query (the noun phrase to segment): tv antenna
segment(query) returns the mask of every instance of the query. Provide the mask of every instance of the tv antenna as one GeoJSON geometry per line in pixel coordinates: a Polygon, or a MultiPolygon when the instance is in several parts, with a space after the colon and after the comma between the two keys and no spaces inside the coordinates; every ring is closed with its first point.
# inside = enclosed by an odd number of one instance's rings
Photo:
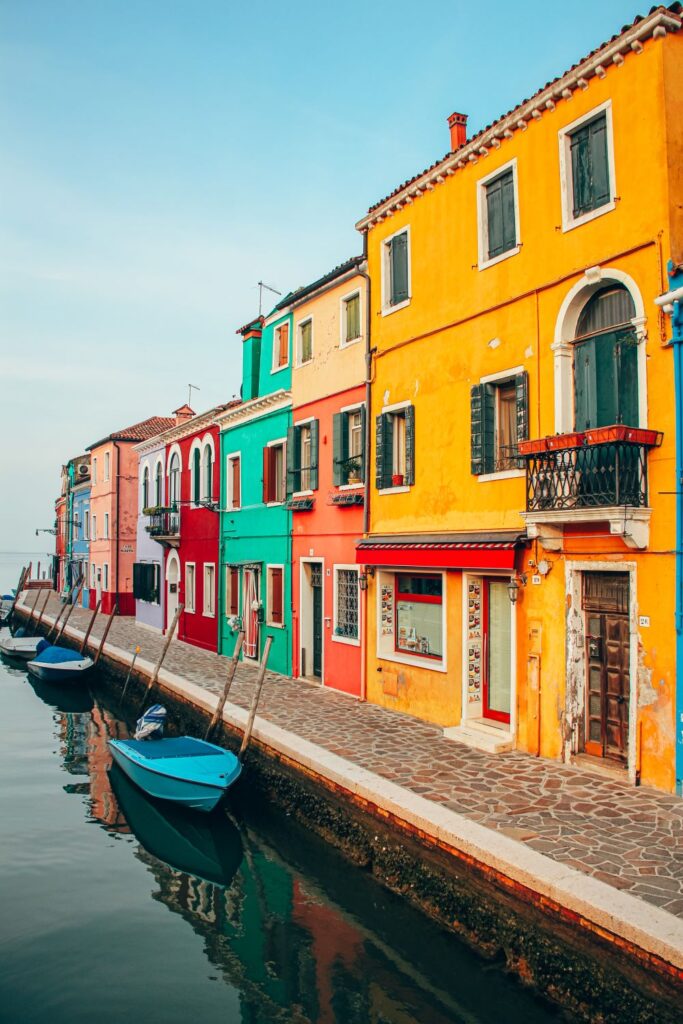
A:
{"type": "Polygon", "coordinates": [[[191,393],[193,389],[198,391],[201,390],[199,387],[188,383],[188,404],[192,409],[192,402],[191,393]]]}
{"type": "Polygon", "coordinates": [[[270,286],[261,281],[258,282],[259,292],[259,316],[263,315],[262,314],[262,308],[263,290],[265,289],[279,296],[281,296],[282,293],[270,286]]]}

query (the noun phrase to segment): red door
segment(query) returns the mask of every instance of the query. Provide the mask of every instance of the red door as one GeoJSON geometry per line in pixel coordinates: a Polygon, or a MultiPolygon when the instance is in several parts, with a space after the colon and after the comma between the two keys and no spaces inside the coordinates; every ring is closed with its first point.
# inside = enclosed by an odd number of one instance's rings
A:
{"type": "Polygon", "coordinates": [[[512,640],[512,608],[508,592],[507,580],[490,578],[483,580],[482,607],[483,640],[484,646],[483,671],[483,700],[482,711],[483,717],[506,724],[510,723],[511,705],[512,640]]]}

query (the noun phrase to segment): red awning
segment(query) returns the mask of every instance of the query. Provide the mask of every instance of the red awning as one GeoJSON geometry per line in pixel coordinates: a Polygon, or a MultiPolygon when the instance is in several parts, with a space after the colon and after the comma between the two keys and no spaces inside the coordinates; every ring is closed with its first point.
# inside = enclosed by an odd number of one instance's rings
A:
{"type": "Polygon", "coordinates": [[[356,562],[364,565],[418,568],[429,568],[490,571],[495,570],[512,572],[515,568],[515,551],[524,540],[518,536],[512,539],[500,539],[464,541],[446,540],[366,538],[357,543],[356,562]]]}

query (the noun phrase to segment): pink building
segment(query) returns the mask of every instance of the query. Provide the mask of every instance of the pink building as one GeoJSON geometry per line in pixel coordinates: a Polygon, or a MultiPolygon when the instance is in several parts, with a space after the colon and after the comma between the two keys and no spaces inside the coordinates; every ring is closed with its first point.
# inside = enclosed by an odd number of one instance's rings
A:
{"type": "Polygon", "coordinates": [[[120,615],[135,615],[135,600],[133,596],[133,565],[135,558],[138,505],[138,456],[132,446],[176,425],[176,418],[155,416],[127,428],[113,433],[89,446],[91,457],[90,545],[90,608],[101,599],[103,613],[109,613],[116,604],[120,615]]]}

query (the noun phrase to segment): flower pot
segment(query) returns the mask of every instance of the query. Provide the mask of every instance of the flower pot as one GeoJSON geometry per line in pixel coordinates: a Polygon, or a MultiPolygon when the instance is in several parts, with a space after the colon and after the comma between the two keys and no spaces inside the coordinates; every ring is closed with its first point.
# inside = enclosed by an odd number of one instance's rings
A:
{"type": "Polygon", "coordinates": [[[553,451],[563,449],[579,447],[584,444],[587,436],[584,432],[576,431],[554,435],[547,437],[547,449],[553,451]]]}
{"type": "Polygon", "coordinates": [[[518,441],[517,445],[519,454],[522,455],[528,455],[545,452],[548,448],[548,439],[544,437],[531,440],[518,441]]]}
{"type": "Polygon", "coordinates": [[[628,428],[625,425],[615,424],[611,425],[592,429],[586,432],[586,442],[591,445],[617,442],[625,439],[628,428]]]}
{"type": "Polygon", "coordinates": [[[347,483],[350,485],[355,485],[361,482],[359,474],[355,473],[350,473],[348,476],[347,483]]]}
{"type": "Polygon", "coordinates": [[[650,447],[657,447],[661,446],[663,438],[663,432],[648,429],[627,427],[626,432],[625,440],[637,444],[650,447]]]}
{"type": "Polygon", "coordinates": [[[393,474],[391,480],[392,478],[392,487],[398,487],[403,486],[404,482],[404,478],[403,474],[393,474]]]}

